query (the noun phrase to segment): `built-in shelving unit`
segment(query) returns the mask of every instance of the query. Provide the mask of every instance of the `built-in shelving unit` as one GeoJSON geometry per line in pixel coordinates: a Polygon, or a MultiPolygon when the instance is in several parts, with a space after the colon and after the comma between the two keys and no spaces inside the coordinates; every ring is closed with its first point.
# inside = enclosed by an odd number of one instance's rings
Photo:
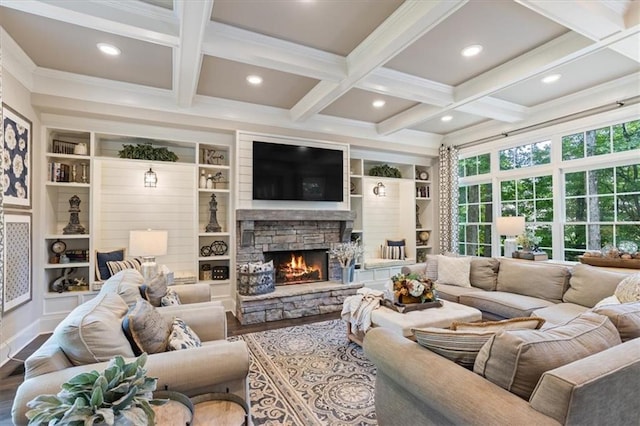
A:
{"type": "Polygon", "coordinates": [[[157,258],[158,264],[165,264],[177,275],[212,285],[212,299],[231,300],[235,271],[235,239],[233,229],[233,134],[194,132],[174,130],[167,132],[168,136],[178,134],[180,139],[157,138],[155,127],[132,126],[131,135],[105,132],[102,122],[90,120],[86,130],[56,125],[43,127],[43,137],[47,145],[40,164],[45,172],[41,174],[43,249],[42,278],[34,281],[45,287],[44,315],[64,314],[95,295],[95,290],[56,292],[50,285],[65,274],[73,284],[77,282],[92,285],[97,282],[95,252],[127,248],[129,231],[135,229],[163,229],[169,232],[168,254],[157,258]],[[150,144],[156,148],[163,147],[177,155],[177,162],[120,158],[118,152],[127,145],[150,144]],[[144,172],[150,169],[157,173],[158,187],[146,188],[143,181],[144,172]],[[220,229],[207,231],[212,212],[212,196],[215,196],[215,217],[220,229]],[[211,278],[201,280],[201,271],[210,267],[216,270],[224,269],[224,274],[214,273],[211,278]],[[211,176],[211,184],[200,187],[200,175],[211,176]],[[73,209],[77,210],[77,224],[69,229],[73,209]],[[56,248],[65,247],[62,258],[51,248],[57,242],[56,248]],[[72,208],[69,201],[74,197],[80,200],[79,206],[72,208]],[[212,252],[200,253],[203,246],[213,247],[212,252]]]}

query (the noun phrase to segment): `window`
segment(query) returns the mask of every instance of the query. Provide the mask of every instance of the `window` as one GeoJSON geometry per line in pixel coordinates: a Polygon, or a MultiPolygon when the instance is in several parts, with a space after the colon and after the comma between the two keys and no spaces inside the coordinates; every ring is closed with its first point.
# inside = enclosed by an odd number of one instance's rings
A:
{"type": "Polygon", "coordinates": [[[486,153],[488,154],[484,154],[463,159],[459,160],[459,177],[465,177],[486,174],[491,173],[490,160],[490,154],[486,153]]]}
{"type": "Polygon", "coordinates": [[[485,184],[467,185],[462,185],[459,189],[459,254],[491,257],[491,225],[493,220],[492,183],[483,183],[485,184]]]}
{"type": "Polygon", "coordinates": [[[566,174],[564,187],[565,205],[564,243],[565,247],[564,260],[576,260],[586,250],[599,250],[605,245],[610,244],[618,246],[621,241],[640,242],[640,164],[588,170],[566,174]]]}
{"type": "Polygon", "coordinates": [[[593,156],[609,154],[613,152],[621,152],[636,149],[640,149],[640,119],[628,122],[565,136],[562,137],[562,157],[563,161],[583,158],[593,156]]]}
{"type": "Polygon", "coordinates": [[[553,200],[552,175],[545,175],[536,177],[511,180],[505,180],[500,183],[501,209],[502,216],[524,216],[528,228],[532,228],[537,236],[541,237],[540,249],[545,251],[552,259],[552,231],[551,226],[553,222],[554,204],[553,200]]]}
{"type": "Polygon", "coordinates": [[[551,160],[551,141],[545,141],[523,145],[516,147],[502,150],[499,152],[500,164],[500,170],[509,170],[547,164],[549,164],[551,160]]]}

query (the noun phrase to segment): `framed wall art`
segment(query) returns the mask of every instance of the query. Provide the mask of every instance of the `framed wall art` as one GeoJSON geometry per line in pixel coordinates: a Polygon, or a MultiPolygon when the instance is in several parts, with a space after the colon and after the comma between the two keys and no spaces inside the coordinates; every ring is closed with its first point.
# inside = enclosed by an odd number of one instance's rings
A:
{"type": "Polygon", "coordinates": [[[3,172],[4,205],[22,208],[31,208],[31,157],[32,135],[32,122],[5,104],[2,105],[3,128],[4,132],[2,144],[3,148],[2,154],[3,172]]]}
{"type": "Polygon", "coordinates": [[[4,266],[5,264],[2,298],[2,312],[5,313],[25,303],[29,302],[32,298],[32,271],[31,218],[31,214],[14,214],[5,212],[4,219],[4,266]]]}

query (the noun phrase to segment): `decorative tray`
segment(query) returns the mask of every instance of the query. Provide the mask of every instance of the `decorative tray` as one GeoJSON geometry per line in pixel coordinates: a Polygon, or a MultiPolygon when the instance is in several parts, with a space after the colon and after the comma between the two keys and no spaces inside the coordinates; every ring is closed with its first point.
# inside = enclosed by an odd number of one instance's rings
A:
{"type": "Polygon", "coordinates": [[[640,259],[626,259],[614,258],[579,256],[579,261],[582,263],[594,266],[610,267],[623,268],[640,269],[640,259]]]}
{"type": "Polygon", "coordinates": [[[418,303],[410,304],[404,304],[396,302],[395,303],[389,300],[385,299],[382,304],[384,306],[397,312],[402,313],[407,313],[412,311],[421,310],[432,308],[437,308],[443,306],[441,301],[437,300],[433,302],[418,303]]]}

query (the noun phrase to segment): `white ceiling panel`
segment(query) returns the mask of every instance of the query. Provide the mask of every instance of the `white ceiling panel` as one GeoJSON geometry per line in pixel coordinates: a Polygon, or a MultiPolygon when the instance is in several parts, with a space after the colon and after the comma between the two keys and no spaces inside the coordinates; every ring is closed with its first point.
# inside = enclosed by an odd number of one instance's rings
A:
{"type": "Polygon", "coordinates": [[[289,109],[317,84],[317,80],[282,72],[218,58],[205,56],[203,60],[197,94],[202,95],[282,108],[289,109]],[[250,75],[258,75],[263,78],[263,82],[258,86],[251,86],[245,78],[250,75]]]}
{"type": "Polygon", "coordinates": [[[359,89],[352,89],[322,111],[321,114],[368,122],[377,123],[403,111],[417,104],[418,103],[386,95],[383,95],[359,89]],[[374,100],[381,100],[385,102],[384,106],[377,108],[372,105],[374,100]]]}
{"type": "MultiPolygon", "coordinates": [[[[494,97],[530,107],[562,97],[627,75],[640,72],[640,64],[610,50],[603,50],[557,68],[543,75],[560,74],[561,78],[556,83],[546,84],[541,82],[541,76],[528,79],[495,94],[494,97]]],[[[638,74],[638,83],[640,86],[640,74],[638,74]]]]}

